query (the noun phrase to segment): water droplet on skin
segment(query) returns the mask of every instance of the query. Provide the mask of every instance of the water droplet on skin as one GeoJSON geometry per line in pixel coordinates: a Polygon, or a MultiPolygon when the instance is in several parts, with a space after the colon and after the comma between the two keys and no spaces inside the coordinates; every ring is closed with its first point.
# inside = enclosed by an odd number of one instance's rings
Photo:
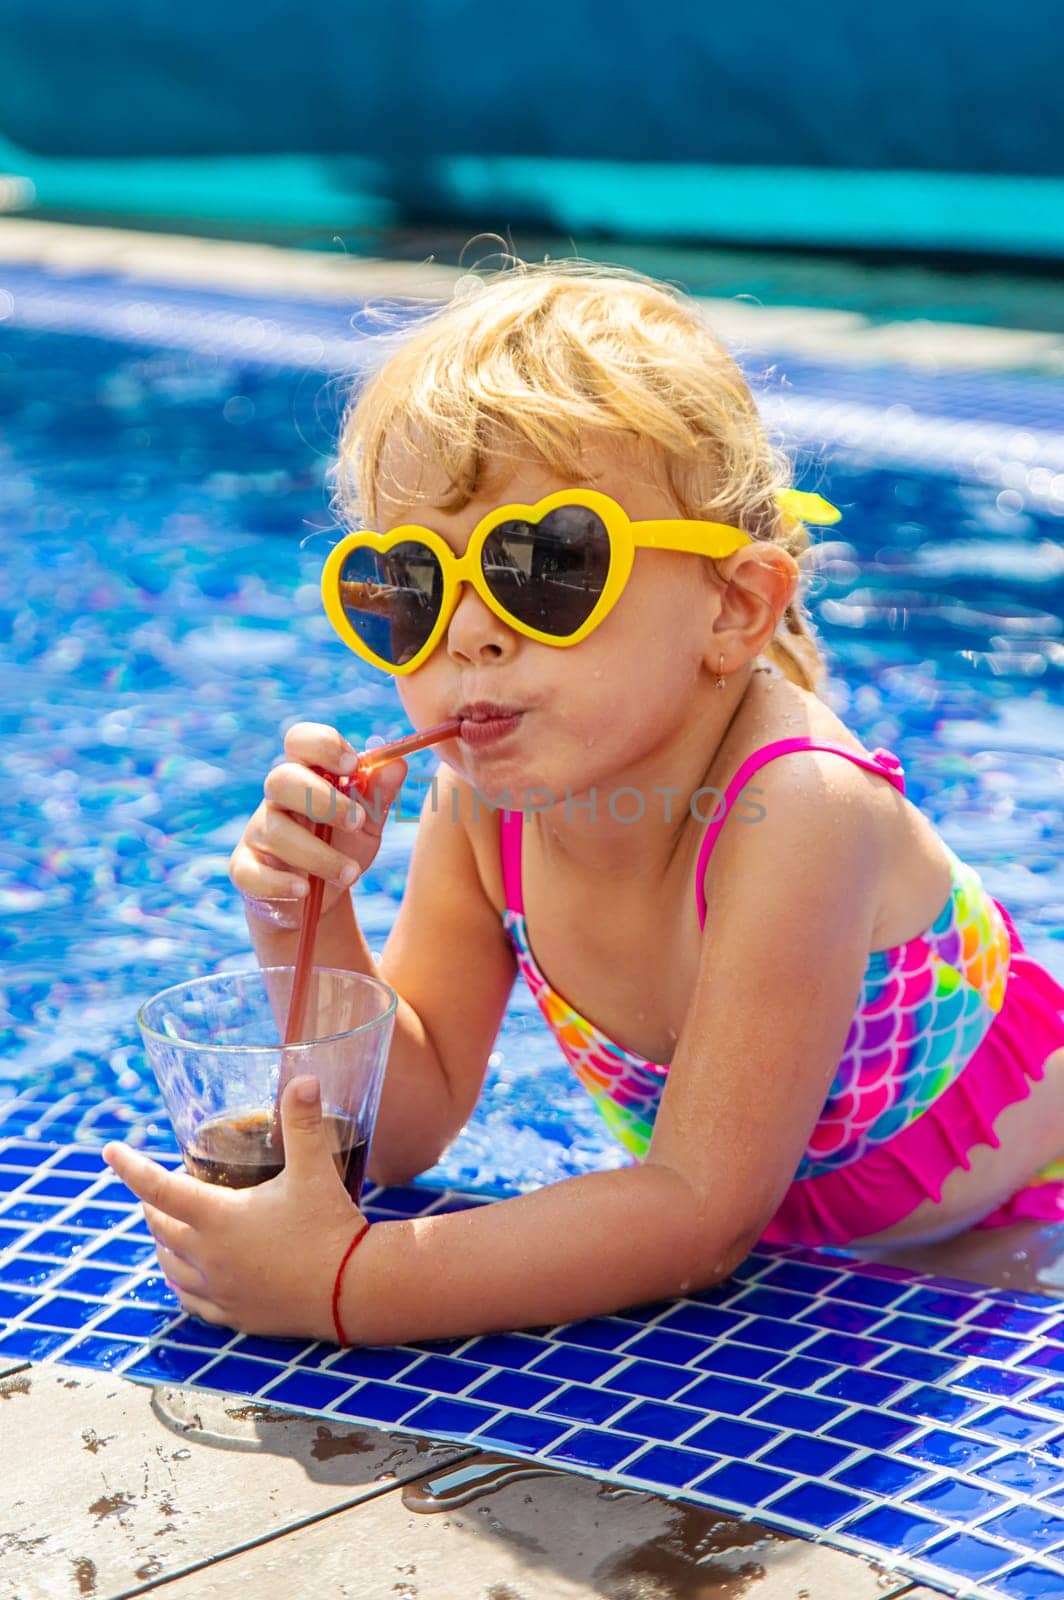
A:
{"type": "Polygon", "coordinates": [[[178,1460],[183,1460],[191,1457],[191,1451],[187,1448],[174,1451],[171,1459],[178,1460]]]}

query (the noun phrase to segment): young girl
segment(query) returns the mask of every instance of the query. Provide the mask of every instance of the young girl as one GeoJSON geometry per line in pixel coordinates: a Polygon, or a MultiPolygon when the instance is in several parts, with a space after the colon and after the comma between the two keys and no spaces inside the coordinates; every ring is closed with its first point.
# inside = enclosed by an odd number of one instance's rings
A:
{"type": "Polygon", "coordinates": [[[790,492],[743,378],[690,301],[641,277],[565,265],[505,272],[426,319],[365,387],[341,439],[341,488],[369,532],[348,535],[329,556],[322,585],[327,611],[345,644],[394,680],[414,728],[460,716],[462,735],[440,747],[443,772],[424,803],[403,903],[377,968],[359,926],[351,886],[372,862],[405,766],[385,767],[362,804],[339,797],[333,844],[315,839],[307,812],[327,813],[331,775],[352,770],[355,752],[331,726],[294,725],[230,863],[262,966],[292,963],[308,874],[327,880],[316,963],[381,975],[399,992],[399,1012],[369,1170],[377,1183],[404,1183],[433,1165],[473,1111],[516,974],[520,974],[631,1163],[459,1213],[363,1226],[325,1147],[316,1080],[297,1078],[284,1097],[285,1172],[241,1193],[214,1188],[115,1144],[104,1155],[144,1203],[164,1274],[189,1312],[244,1331],[381,1343],[561,1323],[702,1288],[727,1275],[758,1240],[869,1247],[942,1238],[974,1224],[1064,1215],[1064,1110],[1064,989],[1025,953],[1008,915],[907,799],[897,757],[864,747],[816,694],[822,668],[798,595],[806,516],[834,520],[824,501],[790,492]]]}

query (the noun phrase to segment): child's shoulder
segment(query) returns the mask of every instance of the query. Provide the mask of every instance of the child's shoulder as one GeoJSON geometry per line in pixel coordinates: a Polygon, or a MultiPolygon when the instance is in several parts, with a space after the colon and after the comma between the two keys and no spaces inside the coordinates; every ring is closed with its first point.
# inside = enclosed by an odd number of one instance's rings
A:
{"type": "MultiPolygon", "coordinates": [[[[759,677],[747,718],[738,719],[734,737],[720,753],[722,772],[711,781],[723,790],[750,756],[781,740],[807,738],[831,750],[799,750],[765,761],[748,781],[758,789],[758,804],[771,831],[773,815],[786,818],[797,839],[807,838],[810,849],[829,849],[835,830],[857,831],[859,845],[877,864],[877,903],[872,950],[891,949],[931,927],[953,889],[951,854],[929,821],[888,779],[884,772],[841,757],[838,751],[873,763],[873,754],[825,702],[781,677],[759,677]]],[[[722,850],[721,870],[730,852],[722,850]]],[[[836,893],[846,886],[835,883],[836,893]]]]}

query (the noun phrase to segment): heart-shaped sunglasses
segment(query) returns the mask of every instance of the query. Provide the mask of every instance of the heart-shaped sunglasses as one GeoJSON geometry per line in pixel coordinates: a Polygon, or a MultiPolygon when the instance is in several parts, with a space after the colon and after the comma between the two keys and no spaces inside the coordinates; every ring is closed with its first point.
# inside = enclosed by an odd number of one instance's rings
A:
{"type": "MultiPolygon", "coordinates": [[[[556,492],[532,505],[512,504],[494,508],[476,525],[464,553],[458,557],[437,532],[412,523],[383,534],[361,531],[346,535],[329,554],[322,573],[322,595],[327,616],[342,640],[361,657],[384,671],[401,676],[419,669],[437,646],[454,612],[462,582],[470,583],[485,605],[511,628],[541,643],[564,648],[581,642],[603,621],[621,596],[631,572],[636,549],[647,548],[723,557],[752,542],[752,536],[733,526],[712,521],[673,519],[632,521],[613,499],[597,490],[573,489],[556,492]]],[[[776,497],[786,515],[796,520],[825,525],[839,521],[841,513],[820,496],[784,489],[776,497]]]]}

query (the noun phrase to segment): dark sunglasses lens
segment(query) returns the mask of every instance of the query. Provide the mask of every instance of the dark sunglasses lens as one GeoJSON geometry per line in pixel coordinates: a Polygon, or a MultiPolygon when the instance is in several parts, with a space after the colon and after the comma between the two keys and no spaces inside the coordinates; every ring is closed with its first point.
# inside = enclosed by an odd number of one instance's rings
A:
{"type": "Polygon", "coordinates": [[[486,582],[498,601],[518,621],[561,639],[570,636],[587,620],[603,592],[610,565],[610,540],[606,526],[594,511],[578,505],[558,507],[536,523],[515,520],[499,524],[486,539],[480,562],[486,582]]]}
{"type": "Polygon", "coordinates": [[[384,553],[365,547],[354,550],[343,563],[339,579],[340,597],[347,620],[358,636],[377,656],[395,666],[407,663],[426,642],[438,617],[442,598],[442,573],[435,555],[424,545],[413,541],[397,544],[384,553]]]}

